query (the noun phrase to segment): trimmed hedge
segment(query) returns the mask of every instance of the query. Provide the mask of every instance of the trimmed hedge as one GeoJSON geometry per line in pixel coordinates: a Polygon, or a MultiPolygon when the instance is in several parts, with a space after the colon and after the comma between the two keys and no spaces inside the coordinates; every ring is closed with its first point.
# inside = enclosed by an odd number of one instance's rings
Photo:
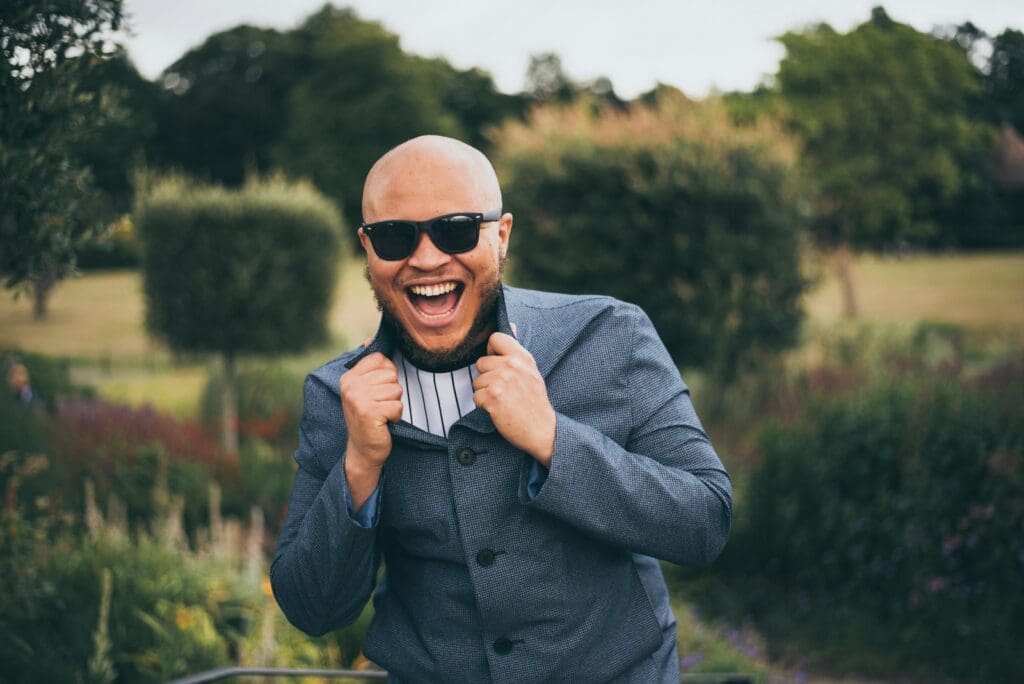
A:
{"type": "Polygon", "coordinates": [[[142,252],[147,327],[178,351],[217,352],[230,356],[301,351],[327,338],[327,314],[338,271],[342,224],[337,208],[307,183],[290,183],[280,178],[251,181],[239,190],[195,185],[180,178],[167,178],[142,191],[135,207],[134,223],[142,252]]]}
{"type": "Polygon", "coordinates": [[[609,294],[640,305],[649,314],[678,365],[705,368],[727,377],[793,344],[802,315],[800,297],[806,286],[799,265],[799,243],[808,205],[794,147],[779,128],[766,122],[750,127],[735,126],[719,102],[693,103],[677,93],[663,92],[652,106],[634,103],[626,110],[593,108],[584,102],[568,107],[547,106],[535,109],[527,123],[510,122],[492,136],[496,145],[495,163],[503,179],[505,208],[516,216],[510,264],[515,281],[524,285],[567,292],[609,294]]]}

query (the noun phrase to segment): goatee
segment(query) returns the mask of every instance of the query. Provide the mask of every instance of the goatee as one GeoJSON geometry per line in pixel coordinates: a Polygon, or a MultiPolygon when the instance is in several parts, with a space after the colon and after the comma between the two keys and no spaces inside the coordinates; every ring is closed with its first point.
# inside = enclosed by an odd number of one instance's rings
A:
{"type": "Polygon", "coordinates": [[[486,353],[487,337],[496,327],[498,298],[501,292],[501,278],[506,260],[502,258],[500,262],[497,276],[492,282],[486,283],[481,293],[481,307],[466,337],[452,349],[444,351],[431,351],[421,347],[401,325],[396,314],[385,299],[379,296],[369,277],[369,268],[364,271],[373,292],[378,307],[382,315],[382,323],[390,328],[404,357],[419,369],[432,372],[445,372],[469,366],[486,353]]]}

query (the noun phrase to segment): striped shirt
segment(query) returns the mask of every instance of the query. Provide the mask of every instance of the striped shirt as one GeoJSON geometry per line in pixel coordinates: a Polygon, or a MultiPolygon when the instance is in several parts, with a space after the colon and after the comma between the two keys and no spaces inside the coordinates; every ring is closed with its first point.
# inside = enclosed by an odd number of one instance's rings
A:
{"type": "Polygon", "coordinates": [[[446,438],[450,427],[462,417],[474,409],[472,379],[480,374],[474,364],[448,372],[431,372],[419,369],[405,358],[397,347],[391,358],[398,372],[398,381],[402,388],[403,420],[425,431],[446,438]]]}

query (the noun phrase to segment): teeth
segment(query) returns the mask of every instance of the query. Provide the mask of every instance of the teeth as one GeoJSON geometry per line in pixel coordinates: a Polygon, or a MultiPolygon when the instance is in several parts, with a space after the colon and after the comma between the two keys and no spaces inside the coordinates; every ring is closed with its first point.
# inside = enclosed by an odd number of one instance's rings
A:
{"type": "Polygon", "coordinates": [[[430,297],[442,295],[455,290],[458,285],[454,282],[448,282],[430,285],[418,285],[410,287],[411,292],[417,295],[430,297]]]}

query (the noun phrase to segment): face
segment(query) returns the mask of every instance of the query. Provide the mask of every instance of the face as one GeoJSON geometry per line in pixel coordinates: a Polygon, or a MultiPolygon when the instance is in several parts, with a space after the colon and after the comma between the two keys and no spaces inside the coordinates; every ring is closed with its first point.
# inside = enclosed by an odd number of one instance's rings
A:
{"type": "MultiPolygon", "coordinates": [[[[452,255],[439,250],[426,233],[421,234],[415,251],[403,261],[389,261],[378,258],[368,238],[360,230],[359,236],[367,255],[367,275],[382,312],[397,328],[404,352],[418,365],[431,367],[453,365],[472,348],[484,341],[493,328],[493,307],[500,285],[501,273],[512,223],[512,216],[506,213],[497,221],[481,224],[478,246],[468,252],[452,255]]],[[[492,211],[497,206],[483,206],[490,200],[458,174],[436,169],[417,183],[414,173],[407,175],[408,181],[389,188],[378,197],[364,219],[368,223],[389,219],[425,220],[448,213],[492,211]]]]}

